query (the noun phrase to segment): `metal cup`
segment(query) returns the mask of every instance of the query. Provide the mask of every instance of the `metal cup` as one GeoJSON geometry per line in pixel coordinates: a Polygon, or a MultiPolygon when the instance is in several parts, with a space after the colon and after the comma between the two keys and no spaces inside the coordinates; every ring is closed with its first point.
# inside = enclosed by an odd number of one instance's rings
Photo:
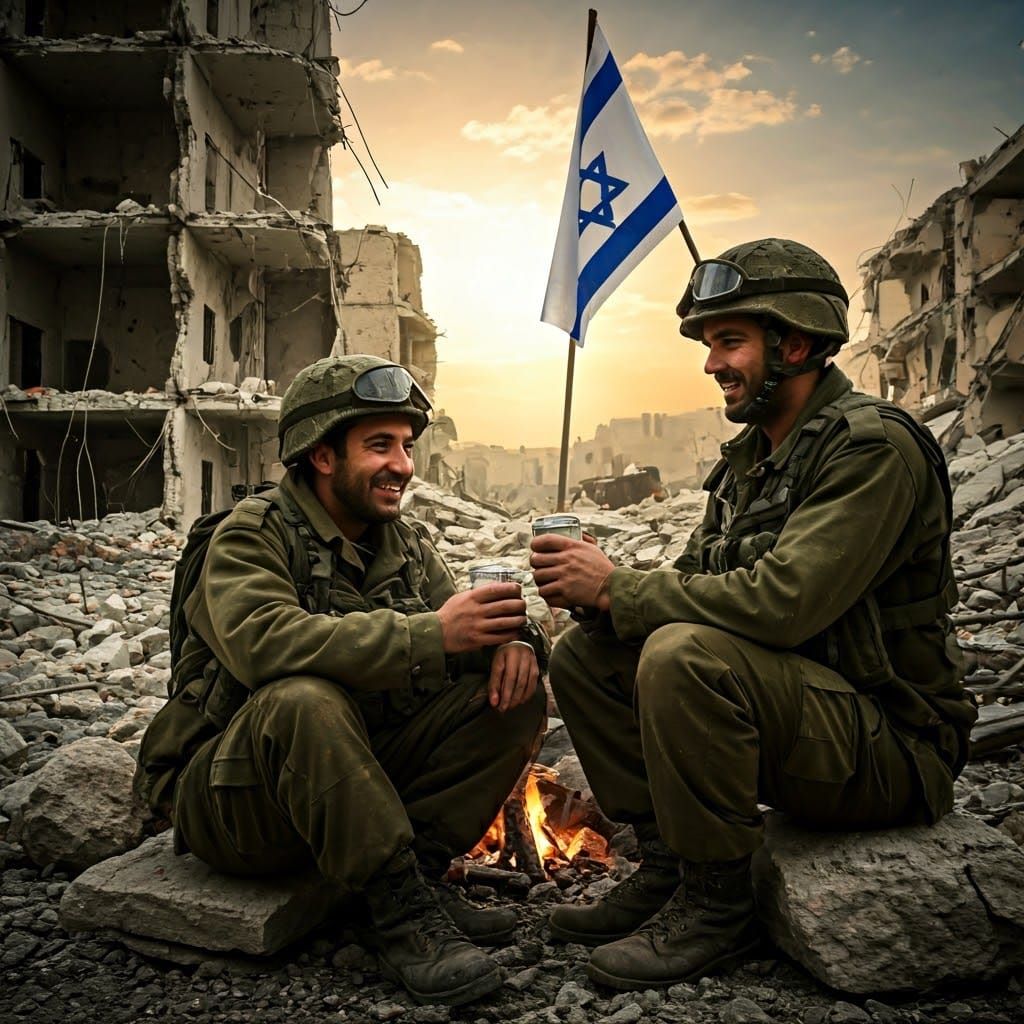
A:
{"type": "Polygon", "coordinates": [[[563,513],[558,513],[538,517],[532,521],[532,532],[534,537],[546,534],[553,534],[562,535],[577,540],[582,540],[582,529],[579,517],[571,514],[563,513]]]}
{"type": "Polygon", "coordinates": [[[510,566],[499,564],[490,564],[471,568],[469,572],[471,590],[494,583],[515,583],[521,587],[523,580],[523,572],[510,566]]]}

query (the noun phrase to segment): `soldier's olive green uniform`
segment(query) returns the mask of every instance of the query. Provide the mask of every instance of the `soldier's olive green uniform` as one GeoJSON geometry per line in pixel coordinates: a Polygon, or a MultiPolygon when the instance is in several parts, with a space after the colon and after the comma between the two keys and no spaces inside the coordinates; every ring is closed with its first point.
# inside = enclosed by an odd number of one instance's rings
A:
{"type": "Polygon", "coordinates": [[[287,870],[315,860],[322,873],[344,889],[357,888],[410,842],[425,865],[438,867],[470,848],[488,827],[530,756],[546,710],[542,687],[529,702],[502,715],[489,707],[486,690],[489,655],[445,656],[437,610],[455,590],[451,576],[432,544],[402,520],[373,526],[358,546],[345,539],[310,489],[293,469],[281,484],[275,505],[258,498],[243,500],[223,522],[209,545],[201,582],[186,606],[192,634],[174,671],[185,687],[154,719],[143,740],[137,784],[153,807],[170,811],[179,845],[227,872],[258,874],[287,870]],[[282,507],[318,538],[316,548],[331,555],[311,566],[312,586],[328,587],[330,613],[311,613],[296,586],[294,530],[282,507]]]}
{"type": "Polygon", "coordinates": [[[645,572],[620,567],[610,575],[610,616],[574,629],[555,646],[550,681],[597,800],[612,819],[633,821],[642,837],[659,834],[687,862],[719,862],[739,859],[755,850],[762,834],[757,802],[768,803],[818,827],[859,829],[935,820],[952,807],[952,780],[964,764],[969,729],[977,713],[961,689],[959,654],[945,614],[956,600],[949,557],[950,510],[941,455],[894,406],[853,393],[849,382],[835,366],[827,370],[787,439],[771,454],[762,430],[751,425],[722,449],[724,458],[705,485],[711,492],[704,521],[672,568],[645,572]]]}

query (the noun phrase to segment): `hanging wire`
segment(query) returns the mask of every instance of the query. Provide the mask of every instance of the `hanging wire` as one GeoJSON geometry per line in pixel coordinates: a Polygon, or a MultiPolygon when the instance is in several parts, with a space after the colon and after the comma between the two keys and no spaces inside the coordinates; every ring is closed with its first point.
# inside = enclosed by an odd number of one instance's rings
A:
{"type": "Polygon", "coordinates": [[[354,15],[369,1],[367,0],[363,0],[353,9],[349,11],[342,11],[337,8],[331,0],[328,0],[328,7],[337,19],[354,15]]]}
{"type": "MultiPolygon", "coordinates": [[[[94,354],[97,346],[105,284],[107,236],[112,223],[108,220],[104,226],[101,248],[101,260],[99,290],[93,336],[84,376],[82,389],[76,393],[69,415],[67,430],[61,444],[57,462],[55,520],[60,522],[61,471],[64,454],[74,423],[75,413],[87,387],[94,354]]],[[[83,416],[83,431],[76,462],[75,479],[80,519],[85,519],[81,490],[80,471],[82,451],[86,446],[88,419],[88,403],[86,403],[83,416]]],[[[88,463],[92,475],[94,506],[98,519],[98,498],[94,470],[89,456],[88,463]]]]}
{"type": "Polygon", "coordinates": [[[385,188],[390,188],[378,166],[373,156],[369,145],[353,107],[346,94],[339,80],[337,86],[338,90],[345,102],[353,118],[354,123],[358,131],[369,158],[381,181],[385,188]]]}

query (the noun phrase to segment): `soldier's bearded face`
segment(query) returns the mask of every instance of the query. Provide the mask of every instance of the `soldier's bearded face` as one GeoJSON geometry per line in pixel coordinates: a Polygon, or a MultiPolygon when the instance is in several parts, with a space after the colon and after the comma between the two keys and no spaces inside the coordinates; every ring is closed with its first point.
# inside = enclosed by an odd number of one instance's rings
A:
{"type": "Polygon", "coordinates": [[[753,407],[753,403],[768,375],[765,332],[753,319],[746,317],[715,317],[705,321],[703,331],[707,356],[703,372],[713,376],[721,388],[725,404],[725,417],[732,422],[743,423],[762,420],[763,409],[753,407]]]}
{"type": "Polygon", "coordinates": [[[392,416],[387,414],[358,419],[349,429],[345,438],[345,456],[336,460],[331,477],[331,492],[348,519],[366,526],[391,521],[399,517],[401,497],[414,471],[412,458],[413,434],[410,418],[404,415],[392,416]]]}

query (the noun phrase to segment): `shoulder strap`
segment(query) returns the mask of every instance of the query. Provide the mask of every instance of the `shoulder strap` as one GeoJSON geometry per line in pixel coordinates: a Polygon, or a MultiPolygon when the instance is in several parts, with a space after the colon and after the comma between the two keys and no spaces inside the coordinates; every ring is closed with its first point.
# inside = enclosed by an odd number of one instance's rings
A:
{"type": "Polygon", "coordinates": [[[330,589],[332,574],[333,554],[329,548],[318,540],[301,511],[284,490],[278,487],[267,493],[266,497],[278,508],[288,528],[290,568],[302,606],[311,614],[326,613],[330,608],[330,589]]]}

